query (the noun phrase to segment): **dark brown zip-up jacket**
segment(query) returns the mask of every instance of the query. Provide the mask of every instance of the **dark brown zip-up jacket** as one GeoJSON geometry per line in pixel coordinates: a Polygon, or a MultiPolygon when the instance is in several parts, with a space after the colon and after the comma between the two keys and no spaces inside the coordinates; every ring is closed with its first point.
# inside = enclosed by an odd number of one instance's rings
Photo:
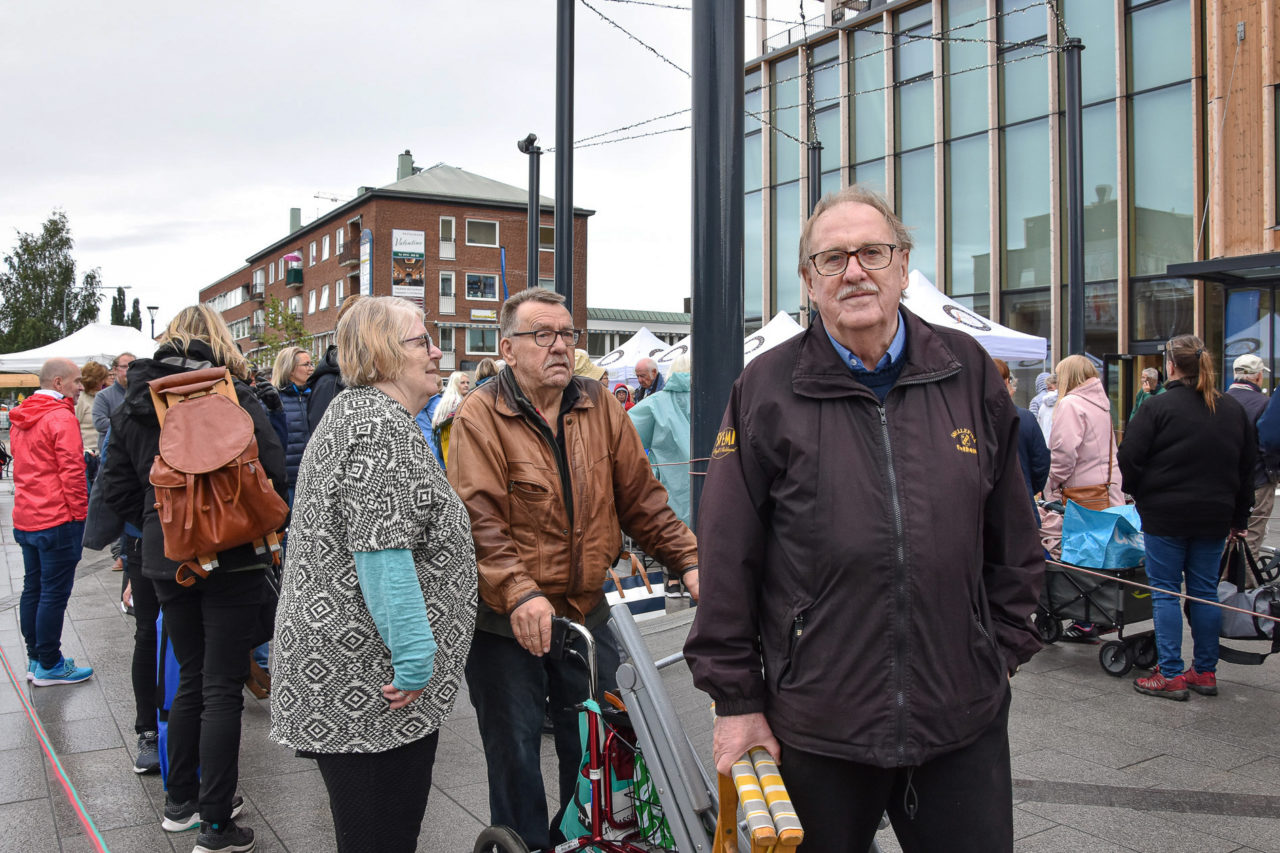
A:
{"type": "Polygon", "coordinates": [[[783,746],[883,767],[915,766],[973,741],[996,716],[1007,692],[1007,677],[1041,647],[1030,621],[1042,584],[1043,556],[1017,457],[1017,412],[987,352],[963,333],[933,328],[903,309],[906,326],[905,365],[882,405],[838,357],[819,319],[803,334],[754,360],[735,384],[709,466],[699,519],[701,603],[684,650],[697,685],[715,699],[719,716],[763,712],[783,746]]]}
{"type": "Polygon", "coordinates": [[[667,506],[667,492],[654,476],[636,430],[622,408],[599,382],[575,376],[577,399],[563,418],[564,457],[546,423],[520,391],[510,367],[496,379],[471,392],[453,421],[447,470],[450,482],[468,509],[476,550],[482,606],[477,627],[510,636],[509,613],[532,596],[544,595],[561,615],[582,623],[602,603],[605,574],[620,553],[624,528],[645,551],[678,573],[698,562],[695,536],[667,506]]]}

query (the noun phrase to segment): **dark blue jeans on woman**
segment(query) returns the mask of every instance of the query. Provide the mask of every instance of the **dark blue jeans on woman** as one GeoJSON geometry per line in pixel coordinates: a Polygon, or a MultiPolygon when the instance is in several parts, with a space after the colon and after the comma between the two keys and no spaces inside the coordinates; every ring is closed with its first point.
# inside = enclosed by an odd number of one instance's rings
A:
{"type": "MultiPolygon", "coordinates": [[[[1220,560],[1225,544],[1225,537],[1165,537],[1144,533],[1147,574],[1152,588],[1169,592],[1180,592],[1185,578],[1186,595],[1216,603],[1220,560]]],[[[1182,599],[1156,591],[1152,596],[1156,644],[1160,672],[1167,680],[1184,673],[1185,665],[1182,656],[1182,599]]],[[[1219,653],[1220,610],[1213,605],[1190,602],[1189,618],[1193,644],[1193,666],[1198,673],[1215,672],[1219,653]]]]}
{"type": "Polygon", "coordinates": [[[26,645],[29,659],[37,660],[43,668],[52,669],[62,660],[61,641],[65,610],[74,583],[76,567],[81,557],[84,521],[70,521],[38,532],[14,529],[14,539],[21,549],[25,573],[19,608],[20,626],[26,645]]]}
{"type": "Polygon", "coordinates": [[[253,629],[257,623],[266,592],[262,570],[232,572],[216,571],[189,588],[167,580],[153,581],[171,644],[180,669],[179,683],[168,717],[168,798],[180,804],[198,798],[201,820],[220,823],[229,820],[237,783],[244,681],[247,677],[253,629]]]}

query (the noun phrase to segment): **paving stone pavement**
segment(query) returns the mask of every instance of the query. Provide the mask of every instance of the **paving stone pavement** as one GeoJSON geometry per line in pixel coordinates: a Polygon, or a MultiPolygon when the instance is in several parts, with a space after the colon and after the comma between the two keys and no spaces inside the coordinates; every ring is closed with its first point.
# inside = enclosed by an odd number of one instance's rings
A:
{"type": "MultiPolygon", "coordinates": [[[[1010,730],[1013,770],[1016,849],[1020,853],[1147,851],[1151,853],[1280,853],[1280,660],[1258,667],[1220,666],[1221,696],[1176,703],[1137,695],[1128,682],[1103,673],[1095,647],[1061,644],[1044,649],[1014,678],[1010,730]]],[[[0,674],[0,853],[69,853],[91,849],[63,790],[51,771],[22,708],[18,691],[29,696],[56,752],[112,853],[192,850],[194,833],[168,834],[158,827],[164,795],[158,777],[138,777],[131,770],[135,742],[129,668],[133,623],[117,609],[120,581],[105,552],[86,552],[79,567],[63,634],[65,654],[95,667],[95,678],[82,685],[35,688],[0,674]]],[[[324,789],[313,762],[299,759],[267,738],[269,706],[246,693],[240,768],[240,791],[247,803],[241,821],[256,830],[258,850],[324,853],[335,849],[324,789]]],[[[486,772],[473,712],[465,691],[442,732],[420,850],[465,853],[488,818],[486,772]]],[[[23,564],[11,530],[12,480],[0,480],[0,646],[20,679],[26,658],[16,619],[23,564]]],[[[711,725],[705,698],[693,690],[683,665],[663,673],[685,728],[705,761],[709,761],[711,725]]],[[[679,649],[693,614],[672,601],[667,615],[641,624],[655,658],[679,649]]],[[[877,839],[884,853],[900,850],[889,830],[877,839]]],[[[550,739],[544,741],[544,768],[551,779],[550,739]]]]}

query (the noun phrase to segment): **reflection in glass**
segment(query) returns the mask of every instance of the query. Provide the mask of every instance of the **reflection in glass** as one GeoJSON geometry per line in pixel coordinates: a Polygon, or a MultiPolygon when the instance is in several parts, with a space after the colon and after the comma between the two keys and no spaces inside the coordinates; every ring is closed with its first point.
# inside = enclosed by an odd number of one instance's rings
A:
{"type": "Polygon", "coordinates": [[[1237,357],[1248,354],[1258,355],[1269,369],[1273,369],[1273,329],[1275,321],[1274,307],[1271,288],[1252,289],[1231,289],[1227,291],[1224,320],[1224,362],[1229,368],[1237,357]]]}
{"type": "MultiPolygon", "coordinates": [[[[834,62],[814,68],[814,106],[819,109],[834,104],[838,105],[839,93],[839,65],[834,62]]],[[[815,63],[819,61],[816,56],[818,52],[815,48],[815,63]]]]}
{"type": "Polygon", "coordinates": [[[1191,4],[1183,0],[1170,1],[1140,9],[1129,14],[1128,50],[1130,66],[1130,92],[1135,92],[1170,83],[1188,79],[1192,76],[1191,62],[1192,46],[1190,12],[1191,4]]]}
{"type": "Polygon", "coordinates": [[[801,82],[799,78],[799,54],[774,63],[772,74],[774,82],[772,91],[773,97],[772,121],[775,128],[772,137],[774,167],[773,182],[779,183],[797,179],[800,174],[800,145],[794,140],[800,137],[800,122],[802,111],[799,107],[801,94],[801,82]]]}
{"type": "Polygon", "coordinates": [[[1002,288],[1009,290],[1050,285],[1050,192],[1049,171],[1050,146],[1048,120],[1041,120],[1007,128],[1004,133],[1002,180],[1003,258],[1002,288]]]}
{"type": "Polygon", "coordinates": [[[896,15],[895,30],[898,34],[895,39],[895,80],[901,82],[932,73],[933,40],[923,37],[932,33],[932,13],[931,4],[926,3],[896,15]]]}
{"type": "Polygon", "coordinates": [[[947,144],[947,291],[952,295],[989,291],[990,285],[990,202],[987,134],[981,134],[947,144]]]}
{"type": "Polygon", "coordinates": [[[851,119],[852,159],[856,163],[885,155],[885,95],[884,52],[887,36],[864,30],[856,30],[852,38],[853,66],[851,83],[852,101],[851,119]]]}
{"type": "Polygon", "coordinates": [[[1082,103],[1087,104],[1114,97],[1116,93],[1116,53],[1115,0],[1063,0],[1062,12],[1067,30],[1071,35],[1080,37],[1087,47],[1081,54],[1081,73],[1082,103]]]}
{"type": "Polygon", "coordinates": [[[1024,0],[998,0],[997,7],[998,38],[1003,42],[1026,42],[1045,37],[1047,33],[1049,11],[1046,4],[1038,3],[1029,3],[1024,0]]]}
{"type": "Polygon", "coordinates": [[[1029,47],[1003,52],[1000,56],[1001,115],[1003,124],[1009,124],[1031,118],[1043,116],[1048,113],[1048,68],[1044,45],[1033,45],[1029,47]]]}
{"type": "Polygon", "coordinates": [[[934,190],[934,157],[932,148],[927,148],[899,155],[897,180],[898,188],[897,214],[911,231],[914,247],[911,252],[909,267],[917,269],[932,282],[936,279],[936,240],[934,190]]]}
{"type": "Polygon", "coordinates": [[[1051,331],[1051,298],[1049,289],[1038,290],[1004,294],[1001,299],[1001,314],[1000,323],[1017,331],[1049,338],[1051,331]]]}
{"type": "Polygon", "coordinates": [[[877,160],[871,162],[859,164],[851,169],[850,184],[860,184],[883,195],[886,194],[885,160],[877,160]]]}
{"type": "Polygon", "coordinates": [[[1086,204],[1084,214],[1085,260],[1085,281],[1093,281],[1116,278],[1118,274],[1118,251],[1117,230],[1118,226],[1116,118],[1114,102],[1107,102],[1082,111],[1083,163],[1083,182],[1086,204]]]}
{"type": "Polygon", "coordinates": [[[899,86],[895,92],[896,123],[897,127],[897,147],[899,151],[915,148],[934,143],[933,80],[927,78],[917,82],[899,86]]]}
{"type": "Polygon", "coordinates": [[[1134,275],[1162,275],[1168,264],[1191,261],[1195,243],[1193,182],[1195,170],[1193,146],[1194,139],[1191,88],[1190,83],[1146,93],[1132,98],[1130,106],[1132,191],[1131,232],[1134,275]]]}
{"type": "Polygon", "coordinates": [[[838,168],[840,164],[840,111],[838,107],[818,112],[815,118],[817,133],[817,140],[823,144],[820,160],[822,171],[838,168]]]}
{"type": "Polygon", "coordinates": [[[841,188],[841,181],[840,170],[837,169],[832,171],[823,173],[821,180],[821,193],[823,196],[838,192],[841,188]]]}
{"type": "Polygon", "coordinates": [[[744,189],[748,191],[760,188],[762,184],[762,146],[763,134],[756,133],[744,138],[744,189]]]}
{"type": "Polygon", "coordinates": [[[746,74],[744,80],[744,134],[760,129],[761,123],[755,116],[759,115],[762,107],[761,73],[759,68],[746,74]]]}
{"type": "MultiPolygon", "coordinates": [[[[1117,283],[1113,281],[1085,285],[1085,351],[1100,358],[1105,354],[1112,354],[1118,352],[1118,310],[1117,283]]],[[[1064,286],[1063,293],[1067,292],[1064,286]]]]}
{"type": "Polygon", "coordinates": [[[1189,280],[1173,278],[1160,278],[1146,281],[1130,281],[1130,294],[1131,341],[1154,340],[1163,341],[1180,334],[1189,334],[1193,332],[1194,311],[1193,300],[1194,287],[1189,280]]]}
{"type": "Polygon", "coordinates": [[[986,0],[952,0],[945,6],[946,24],[951,36],[975,41],[950,41],[945,44],[946,77],[946,135],[951,138],[986,129],[988,125],[987,75],[981,71],[987,64],[987,47],[977,40],[986,38],[986,23],[972,23],[986,18],[986,0]]]}
{"type": "Polygon", "coordinates": [[[799,236],[804,216],[801,206],[800,185],[797,181],[778,186],[774,191],[774,208],[773,212],[774,234],[772,264],[776,295],[776,301],[772,314],[778,311],[797,312],[800,306],[800,283],[797,270],[798,266],[799,236]]]}
{"type": "Polygon", "coordinates": [[[744,253],[743,257],[744,289],[744,316],[748,318],[760,317],[762,312],[763,276],[763,212],[762,208],[763,194],[760,190],[746,194],[744,198],[744,253]]]}

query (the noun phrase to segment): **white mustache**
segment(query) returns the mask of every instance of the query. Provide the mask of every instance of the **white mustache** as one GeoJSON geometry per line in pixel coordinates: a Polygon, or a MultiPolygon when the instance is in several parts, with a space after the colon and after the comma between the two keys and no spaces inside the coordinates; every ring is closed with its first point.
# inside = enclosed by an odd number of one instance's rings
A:
{"type": "Polygon", "coordinates": [[[860,284],[846,284],[839,289],[836,295],[836,300],[841,300],[860,293],[880,293],[879,288],[875,285],[871,283],[862,283],[860,284]]]}

